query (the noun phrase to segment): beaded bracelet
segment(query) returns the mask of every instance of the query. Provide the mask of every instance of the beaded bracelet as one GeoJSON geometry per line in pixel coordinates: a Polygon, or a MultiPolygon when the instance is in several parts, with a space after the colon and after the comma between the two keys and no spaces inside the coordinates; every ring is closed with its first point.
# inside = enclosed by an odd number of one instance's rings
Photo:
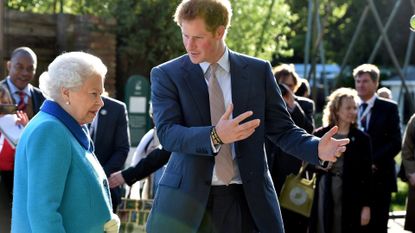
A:
{"type": "Polygon", "coordinates": [[[224,144],[223,142],[218,135],[215,127],[213,127],[211,133],[211,137],[214,145],[223,144],[224,144]]]}

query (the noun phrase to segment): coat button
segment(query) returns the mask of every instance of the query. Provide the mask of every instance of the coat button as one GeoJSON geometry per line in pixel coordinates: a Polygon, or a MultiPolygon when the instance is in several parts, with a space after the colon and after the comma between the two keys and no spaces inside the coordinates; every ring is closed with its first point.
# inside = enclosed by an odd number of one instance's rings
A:
{"type": "Polygon", "coordinates": [[[105,178],[103,181],[103,185],[104,187],[108,187],[108,182],[105,178]]]}

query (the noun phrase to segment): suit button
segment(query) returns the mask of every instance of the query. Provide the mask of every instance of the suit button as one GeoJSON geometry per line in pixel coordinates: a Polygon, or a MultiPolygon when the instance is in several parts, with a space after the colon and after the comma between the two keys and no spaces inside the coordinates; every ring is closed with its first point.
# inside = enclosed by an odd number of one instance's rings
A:
{"type": "Polygon", "coordinates": [[[106,179],[104,179],[103,182],[103,186],[107,188],[108,187],[108,183],[106,179]]]}

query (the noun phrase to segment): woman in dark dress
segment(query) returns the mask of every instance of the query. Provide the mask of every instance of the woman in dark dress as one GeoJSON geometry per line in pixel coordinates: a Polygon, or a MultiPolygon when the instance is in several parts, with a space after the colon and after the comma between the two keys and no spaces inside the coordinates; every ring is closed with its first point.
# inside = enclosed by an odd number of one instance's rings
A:
{"type": "Polygon", "coordinates": [[[328,102],[323,114],[323,128],[318,129],[315,133],[316,136],[323,136],[332,126],[337,125],[339,129],[335,137],[340,138],[349,138],[350,142],[347,146],[346,152],[335,162],[330,164],[325,168],[317,168],[317,182],[312,225],[309,232],[326,233],[337,233],[362,232],[362,226],[367,225],[370,220],[370,211],[369,204],[370,200],[371,174],[371,148],[369,136],[357,128],[356,122],[357,110],[357,94],[355,90],[348,88],[340,88],[333,92],[328,98],[328,102]]]}

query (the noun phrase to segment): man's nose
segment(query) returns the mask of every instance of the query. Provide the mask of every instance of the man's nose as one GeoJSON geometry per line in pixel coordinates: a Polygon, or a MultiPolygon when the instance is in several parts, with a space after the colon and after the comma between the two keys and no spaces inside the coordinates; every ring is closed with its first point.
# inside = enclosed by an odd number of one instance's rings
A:
{"type": "Polygon", "coordinates": [[[186,45],[187,49],[191,49],[194,48],[195,44],[194,40],[191,38],[190,37],[187,41],[187,47],[186,45]]]}

